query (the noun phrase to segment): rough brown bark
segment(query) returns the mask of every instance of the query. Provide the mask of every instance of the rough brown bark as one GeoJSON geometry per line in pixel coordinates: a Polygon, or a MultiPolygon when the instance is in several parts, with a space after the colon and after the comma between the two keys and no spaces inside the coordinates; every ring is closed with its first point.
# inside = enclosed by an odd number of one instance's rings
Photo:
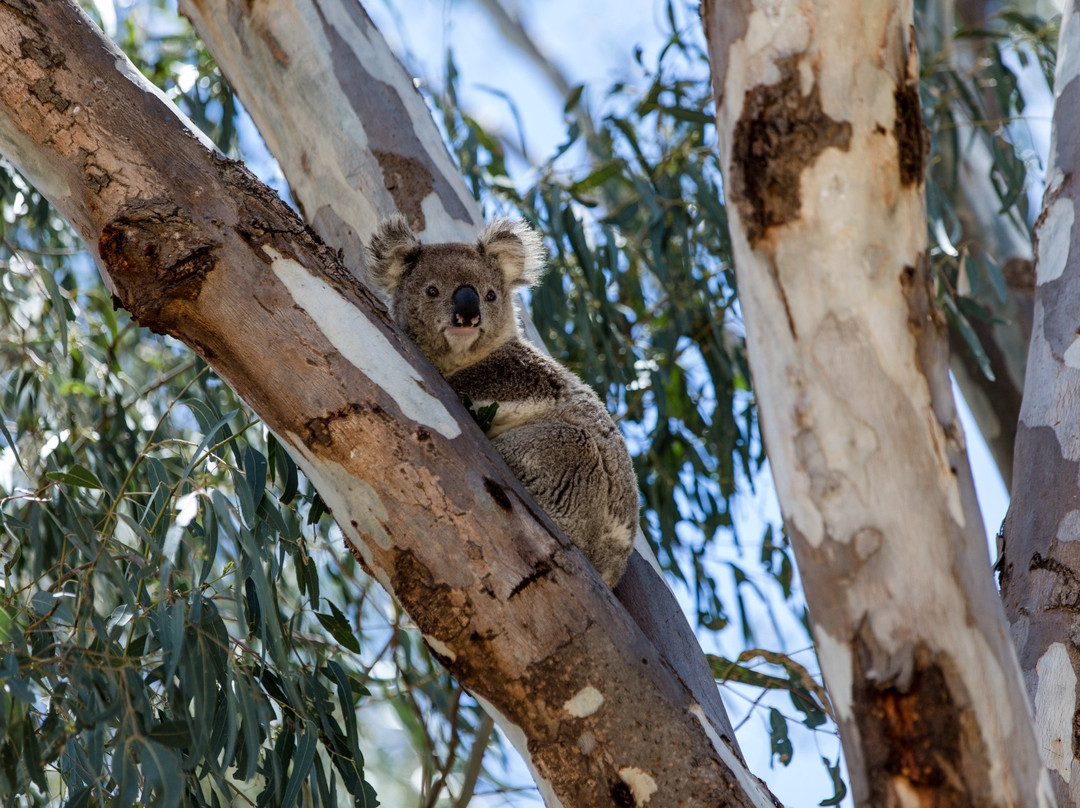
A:
{"type": "Polygon", "coordinates": [[[328,249],[281,201],[240,166],[221,157],[90,23],[71,0],[0,0],[0,147],[82,235],[117,300],[148,328],[175,336],[201,354],[274,431],[315,484],[368,569],[394,594],[456,678],[521,733],[544,794],[553,805],[641,805],[651,792],[651,805],[769,805],[769,796],[712,728],[693,696],[572,547],[554,533],[442,381],[328,249]]]}
{"type": "Polygon", "coordinates": [[[1057,68],[1051,153],[1042,212],[1036,225],[1037,253],[1034,323],[1017,438],[1013,494],[1003,533],[1000,588],[1028,690],[1035,708],[1036,735],[1060,805],[1080,805],[1080,715],[1077,684],[1080,667],[1080,376],[1080,233],[1075,225],[1080,183],[1076,168],[1080,159],[1080,15],[1075,0],[1065,6],[1057,68]]]}
{"type": "Polygon", "coordinates": [[[937,308],[926,261],[923,179],[927,148],[919,109],[918,70],[910,4],[860,0],[710,2],[704,4],[732,242],[758,411],[785,521],[804,584],[819,660],[838,721],[856,806],[1052,805],[1053,799],[1038,757],[1027,702],[990,573],[983,529],[950,388],[944,318],[937,308]]]}

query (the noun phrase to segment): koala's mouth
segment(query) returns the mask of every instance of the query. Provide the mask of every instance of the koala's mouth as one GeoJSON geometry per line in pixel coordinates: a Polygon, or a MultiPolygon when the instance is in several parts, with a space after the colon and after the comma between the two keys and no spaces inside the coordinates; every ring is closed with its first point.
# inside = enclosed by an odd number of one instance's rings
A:
{"type": "Polygon", "coordinates": [[[459,351],[466,350],[471,347],[479,337],[481,332],[481,328],[477,326],[468,327],[448,326],[442,331],[452,351],[459,351]]]}

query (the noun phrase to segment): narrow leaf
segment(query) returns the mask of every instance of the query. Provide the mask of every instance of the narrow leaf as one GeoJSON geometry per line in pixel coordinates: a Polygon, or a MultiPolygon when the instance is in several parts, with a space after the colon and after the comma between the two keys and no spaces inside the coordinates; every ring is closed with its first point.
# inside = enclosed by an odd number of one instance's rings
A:
{"type": "Polygon", "coordinates": [[[51,480],[74,487],[102,490],[106,490],[94,473],[79,464],[75,464],[66,471],[62,472],[47,472],[46,477],[51,480]]]}
{"type": "Polygon", "coordinates": [[[323,627],[327,629],[336,640],[347,649],[356,653],[360,652],[360,645],[351,625],[348,620],[338,607],[330,601],[326,601],[332,610],[332,615],[315,613],[323,627]]]}
{"type": "Polygon", "coordinates": [[[281,804],[281,808],[290,808],[296,800],[303,782],[308,777],[317,747],[317,737],[315,732],[306,729],[298,744],[293,762],[292,771],[287,782],[284,796],[281,804]]]}

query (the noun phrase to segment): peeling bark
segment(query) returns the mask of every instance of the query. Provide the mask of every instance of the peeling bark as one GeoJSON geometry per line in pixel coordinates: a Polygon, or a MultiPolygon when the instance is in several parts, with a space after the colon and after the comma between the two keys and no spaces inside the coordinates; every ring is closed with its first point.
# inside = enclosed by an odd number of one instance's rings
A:
{"type": "MultiPolygon", "coordinates": [[[[76,228],[98,262],[110,291],[148,327],[178,337],[202,355],[272,429],[316,486],[367,569],[399,600],[454,675],[519,737],[551,805],[597,806],[632,796],[640,805],[653,782],[652,805],[771,805],[772,800],[706,718],[693,694],[596,577],[575,547],[556,534],[439,377],[331,250],[246,170],[216,153],[69,0],[0,0],[0,148],[76,228]],[[590,686],[603,698],[586,714],[563,707],[590,686]]],[[[277,61],[289,59],[280,40],[272,52],[277,61]]]]}
{"type": "MultiPolygon", "coordinates": [[[[952,694],[947,671],[953,664],[947,654],[938,659],[924,645],[904,650],[905,663],[913,661],[911,668],[889,683],[875,686],[863,678],[864,691],[854,699],[865,706],[857,714],[858,729],[864,740],[867,769],[878,774],[870,783],[869,805],[889,805],[899,782],[914,798],[917,806],[967,806],[972,804],[969,787],[960,775],[957,764],[968,752],[971,741],[964,738],[963,709],[952,694]]],[[[862,646],[856,657],[865,665],[875,656],[862,646]]],[[[989,761],[983,758],[973,761],[975,771],[979,765],[988,776],[990,770],[989,761]]],[[[963,693],[961,703],[969,699],[963,693]]],[[[976,755],[981,750],[975,743],[976,755]]]]}
{"type": "Polygon", "coordinates": [[[851,134],[850,123],[833,121],[821,110],[820,88],[815,83],[807,94],[802,92],[797,59],[778,59],[779,82],[753,87],[746,95],[741,116],[735,127],[732,143],[732,200],[740,209],[740,217],[745,224],[749,241],[754,245],[764,237],[768,229],[797,219],[800,211],[800,178],[803,168],[812,164],[824,149],[834,147],[843,150],[848,147],[851,134]]]}
{"type": "Polygon", "coordinates": [[[1036,226],[1037,261],[1033,329],[1016,443],[1013,494],[1003,531],[1000,588],[1028,690],[1035,708],[1036,735],[1060,805],[1080,804],[1080,713],[1077,709],[1077,672],[1080,668],[1080,336],[1080,234],[1075,226],[1080,180],[1075,169],[1080,159],[1080,80],[1080,15],[1075,0],[1066,3],[1059,46],[1051,152],[1043,209],[1036,226]]]}
{"type": "Polygon", "coordinates": [[[856,806],[1052,806],[1052,795],[1036,749],[1028,705],[987,562],[984,534],[950,387],[945,321],[936,306],[926,260],[923,182],[927,146],[919,112],[911,4],[838,0],[815,3],[749,2],[745,7],[714,1],[703,4],[712,63],[727,69],[713,74],[720,153],[727,186],[733,249],[760,419],[785,521],[803,580],[821,667],[836,712],[856,806]],[[762,216],[755,187],[768,189],[768,215],[762,216]],[[815,131],[778,140],[772,132],[797,132],[803,121],[815,131]],[[754,160],[761,148],[777,159],[754,160]],[[753,187],[738,178],[753,175],[753,187]]]}

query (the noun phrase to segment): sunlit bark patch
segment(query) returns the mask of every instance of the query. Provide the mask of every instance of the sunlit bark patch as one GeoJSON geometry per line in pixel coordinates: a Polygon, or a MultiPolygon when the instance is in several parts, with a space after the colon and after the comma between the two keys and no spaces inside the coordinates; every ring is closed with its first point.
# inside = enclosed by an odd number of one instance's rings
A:
{"type": "Polygon", "coordinates": [[[1053,643],[1037,663],[1038,686],[1035,695],[1035,720],[1038,745],[1044,764],[1062,776],[1066,783],[1070,783],[1074,753],[1073,723],[1075,718],[1077,678],[1064,643],[1053,643]]]}
{"type": "Polygon", "coordinates": [[[594,714],[602,705],[604,701],[602,693],[594,687],[590,685],[580,691],[564,704],[563,708],[571,717],[582,718],[594,714]]]}
{"type": "Polygon", "coordinates": [[[1067,197],[1059,196],[1054,201],[1046,206],[1040,216],[1036,226],[1038,249],[1037,283],[1042,284],[1056,280],[1062,276],[1066,267],[1072,242],[1072,231],[1075,217],[1074,202],[1067,197]]]}
{"type": "Polygon", "coordinates": [[[423,377],[407,364],[386,360],[397,355],[396,349],[382,330],[365,318],[353,316],[354,306],[325,281],[313,275],[297,262],[284,256],[272,247],[264,246],[264,251],[272,260],[273,271],[288,290],[294,301],[318,324],[321,331],[342,356],[391,395],[405,417],[430,428],[450,439],[460,436],[460,428],[453,416],[435,395],[425,390],[423,377]]]}
{"type": "Polygon", "coordinates": [[[619,770],[619,775],[621,779],[629,788],[633,797],[633,806],[642,806],[648,803],[651,797],[657,790],[657,784],[654,778],[644,771],[636,767],[625,767],[619,770]]]}

